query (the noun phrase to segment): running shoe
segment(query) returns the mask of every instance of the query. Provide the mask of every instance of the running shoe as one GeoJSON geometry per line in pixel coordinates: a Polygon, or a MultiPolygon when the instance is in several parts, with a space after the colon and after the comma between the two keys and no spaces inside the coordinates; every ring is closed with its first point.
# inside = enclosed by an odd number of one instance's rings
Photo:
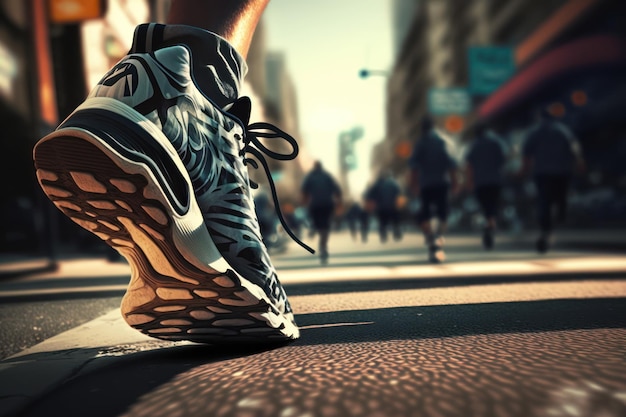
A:
{"type": "Polygon", "coordinates": [[[429,248],[429,261],[432,263],[441,263],[445,261],[446,257],[445,253],[442,247],[440,246],[435,245],[431,245],[429,248]]]}
{"type": "Polygon", "coordinates": [[[428,258],[431,263],[441,263],[445,261],[446,257],[443,247],[445,240],[442,236],[433,236],[428,239],[429,242],[428,247],[428,258]]]}
{"type": "Polygon", "coordinates": [[[320,250],[320,263],[323,265],[327,265],[328,263],[329,254],[327,250],[323,249],[325,250],[320,250]]]}
{"type": "MultiPolygon", "coordinates": [[[[59,127],[36,143],[33,155],[38,180],[45,194],[64,214],[120,252],[131,265],[131,281],[121,304],[122,315],[130,326],[152,337],[169,340],[187,340],[203,343],[226,343],[294,340],[300,336],[292,309],[263,243],[253,201],[247,164],[258,168],[257,160],[270,173],[262,152],[283,160],[296,158],[298,144],[291,136],[266,123],[249,124],[250,100],[245,97],[238,98],[241,84],[247,68],[244,60],[225,40],[212,33],[192,27],[145,24],[136,28],[131,51],[106,74],[85,100],[59,127]],[[293,147],[289,155],[277,154],[264,147],[259,138],[284,139],[293,147]]],[[[274,200],[278,202],[270,177],[274,200]]]]}
{"type": "Polygon", "coordinates": [[[494,243],[494,239],[493,230],[489,228],[485,228],[483,231],[482,240],[483,246],[486,250],[490,250],[493,249],[494,243]]]}
{"type": "Polygon", "coordinates": [[[543,254],[547,252],[550,246],[549,237],[545,235],[541,235],[537,240],[535,245],[536,247],[537,252],[543,254]]]}

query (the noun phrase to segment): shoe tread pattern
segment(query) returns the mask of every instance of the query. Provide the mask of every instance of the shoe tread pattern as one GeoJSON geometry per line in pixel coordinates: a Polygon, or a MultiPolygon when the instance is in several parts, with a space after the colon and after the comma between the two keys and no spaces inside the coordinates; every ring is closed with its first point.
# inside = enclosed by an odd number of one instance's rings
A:
{"type": "Polygon", "coordinates": [[[155,186],[148,174],[143,175],[124,171],[115,161],[115,156],[82,138],[67,136],[58,136],[41,142],[36,146],[34,155],[38,179],[44,192],[64,214],[120,252],[128,260],[132,270],[131,282],[122,302],[122,314],[129,325],[150,336],[168,340],[187,340],[204,343],[252,342],[288,340],[295,337],[285,332],[284,316],[264,300],[260,300],[243,287],[236,273],[229,269],[224,273],[203,271],[188,262],[171,242],[171,220],[166,209],[158,198],[150,198],[151,188],[155,186]]]}

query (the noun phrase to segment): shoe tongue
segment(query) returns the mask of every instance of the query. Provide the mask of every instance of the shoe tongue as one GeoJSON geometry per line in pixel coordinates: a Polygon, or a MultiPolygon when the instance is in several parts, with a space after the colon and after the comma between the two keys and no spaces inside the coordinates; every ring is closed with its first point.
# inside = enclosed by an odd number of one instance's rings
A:
{"type": "Polygon", "coordinates": [[[248,125],[250,120],[251,106],[251,100],[247,97],[243,96],[236,100],[227,111],[231,114],[240,119],[244,126],[248,125]]]}
{"type": "Polygon", "coordinates": [[[192,57],[191,62],[194,79],[198,88],[212,101],[221,108],[236,100],[239,95],[247,69],[247,64],[241,55],[223,38],[218,35],[200,28],[182,25],[165,25],[150,23],[136,26],[132,47],[129,53],[150,53],[169,46],[183,45],[190,50],[192,57]]]}

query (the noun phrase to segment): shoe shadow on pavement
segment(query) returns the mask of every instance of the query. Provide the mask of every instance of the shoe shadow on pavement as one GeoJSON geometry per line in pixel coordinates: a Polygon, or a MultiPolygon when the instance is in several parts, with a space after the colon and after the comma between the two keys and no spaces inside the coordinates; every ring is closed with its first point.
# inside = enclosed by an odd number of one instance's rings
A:
{"type": "Polygon", "coordinates": [[[338,343],[361,343],[394,340],[425,339],[513,333],[532,333],[571,330],[607,328],[626,328],[626,298],[596,298],[594,299],[565,299],[538,301],[508,302],[414,307],[400,307],[307,314],[296,317],[301,329],[301,337],[295,345],[312,345],[338,343]]]}

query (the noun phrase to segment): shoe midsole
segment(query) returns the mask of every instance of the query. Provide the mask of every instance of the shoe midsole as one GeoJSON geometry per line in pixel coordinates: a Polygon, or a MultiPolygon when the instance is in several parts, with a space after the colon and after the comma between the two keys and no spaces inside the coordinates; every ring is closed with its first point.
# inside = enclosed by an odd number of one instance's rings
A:
{"type": "Polygon", "coordinates": [[[181,254],[193,265],[208,272],[224,272],[228,269],[233,269],[223,257],[216,247],[209,233],[196,200],[190,178],[176,151],[165,135],[146,118],[122,102],[109,98],[99,97],[88,99],[71,114],[52,135],[60,136],[67,133],[74,136],[70,131],[88,132],[87,137],[93,143],[110,154],[115,155],[118,162],[125,164],[127,169],[139,165],[147,169],[163,194],[163,203],[170,208],[170,215],[176,226],[173,239],[181,254]],[[140,139],[141,145],[125,140],[124,136],[140,139]],[[107,130],[111,127],[116,127],[116,136],[107,130]],[[170,185],[167,181],[176,181],[179,183],[170,185]],[[149,154],[141,154],[145,150],[149,150],[149,154]]]}
{"type": "Polygon", "coordinates": [[[188,211],[190,202],[190,191],[183,171],[176,164],[174,158],[164,152],[163,146],[149,133],[136,123],[129,123],[128,119],[112,111],[100,108],[78,110],[60,126],[60,129],[78,128],[88,131],[124,157],[137,163],[146,165],[152,172],[176,213],[182,216],[188,211]]]}

